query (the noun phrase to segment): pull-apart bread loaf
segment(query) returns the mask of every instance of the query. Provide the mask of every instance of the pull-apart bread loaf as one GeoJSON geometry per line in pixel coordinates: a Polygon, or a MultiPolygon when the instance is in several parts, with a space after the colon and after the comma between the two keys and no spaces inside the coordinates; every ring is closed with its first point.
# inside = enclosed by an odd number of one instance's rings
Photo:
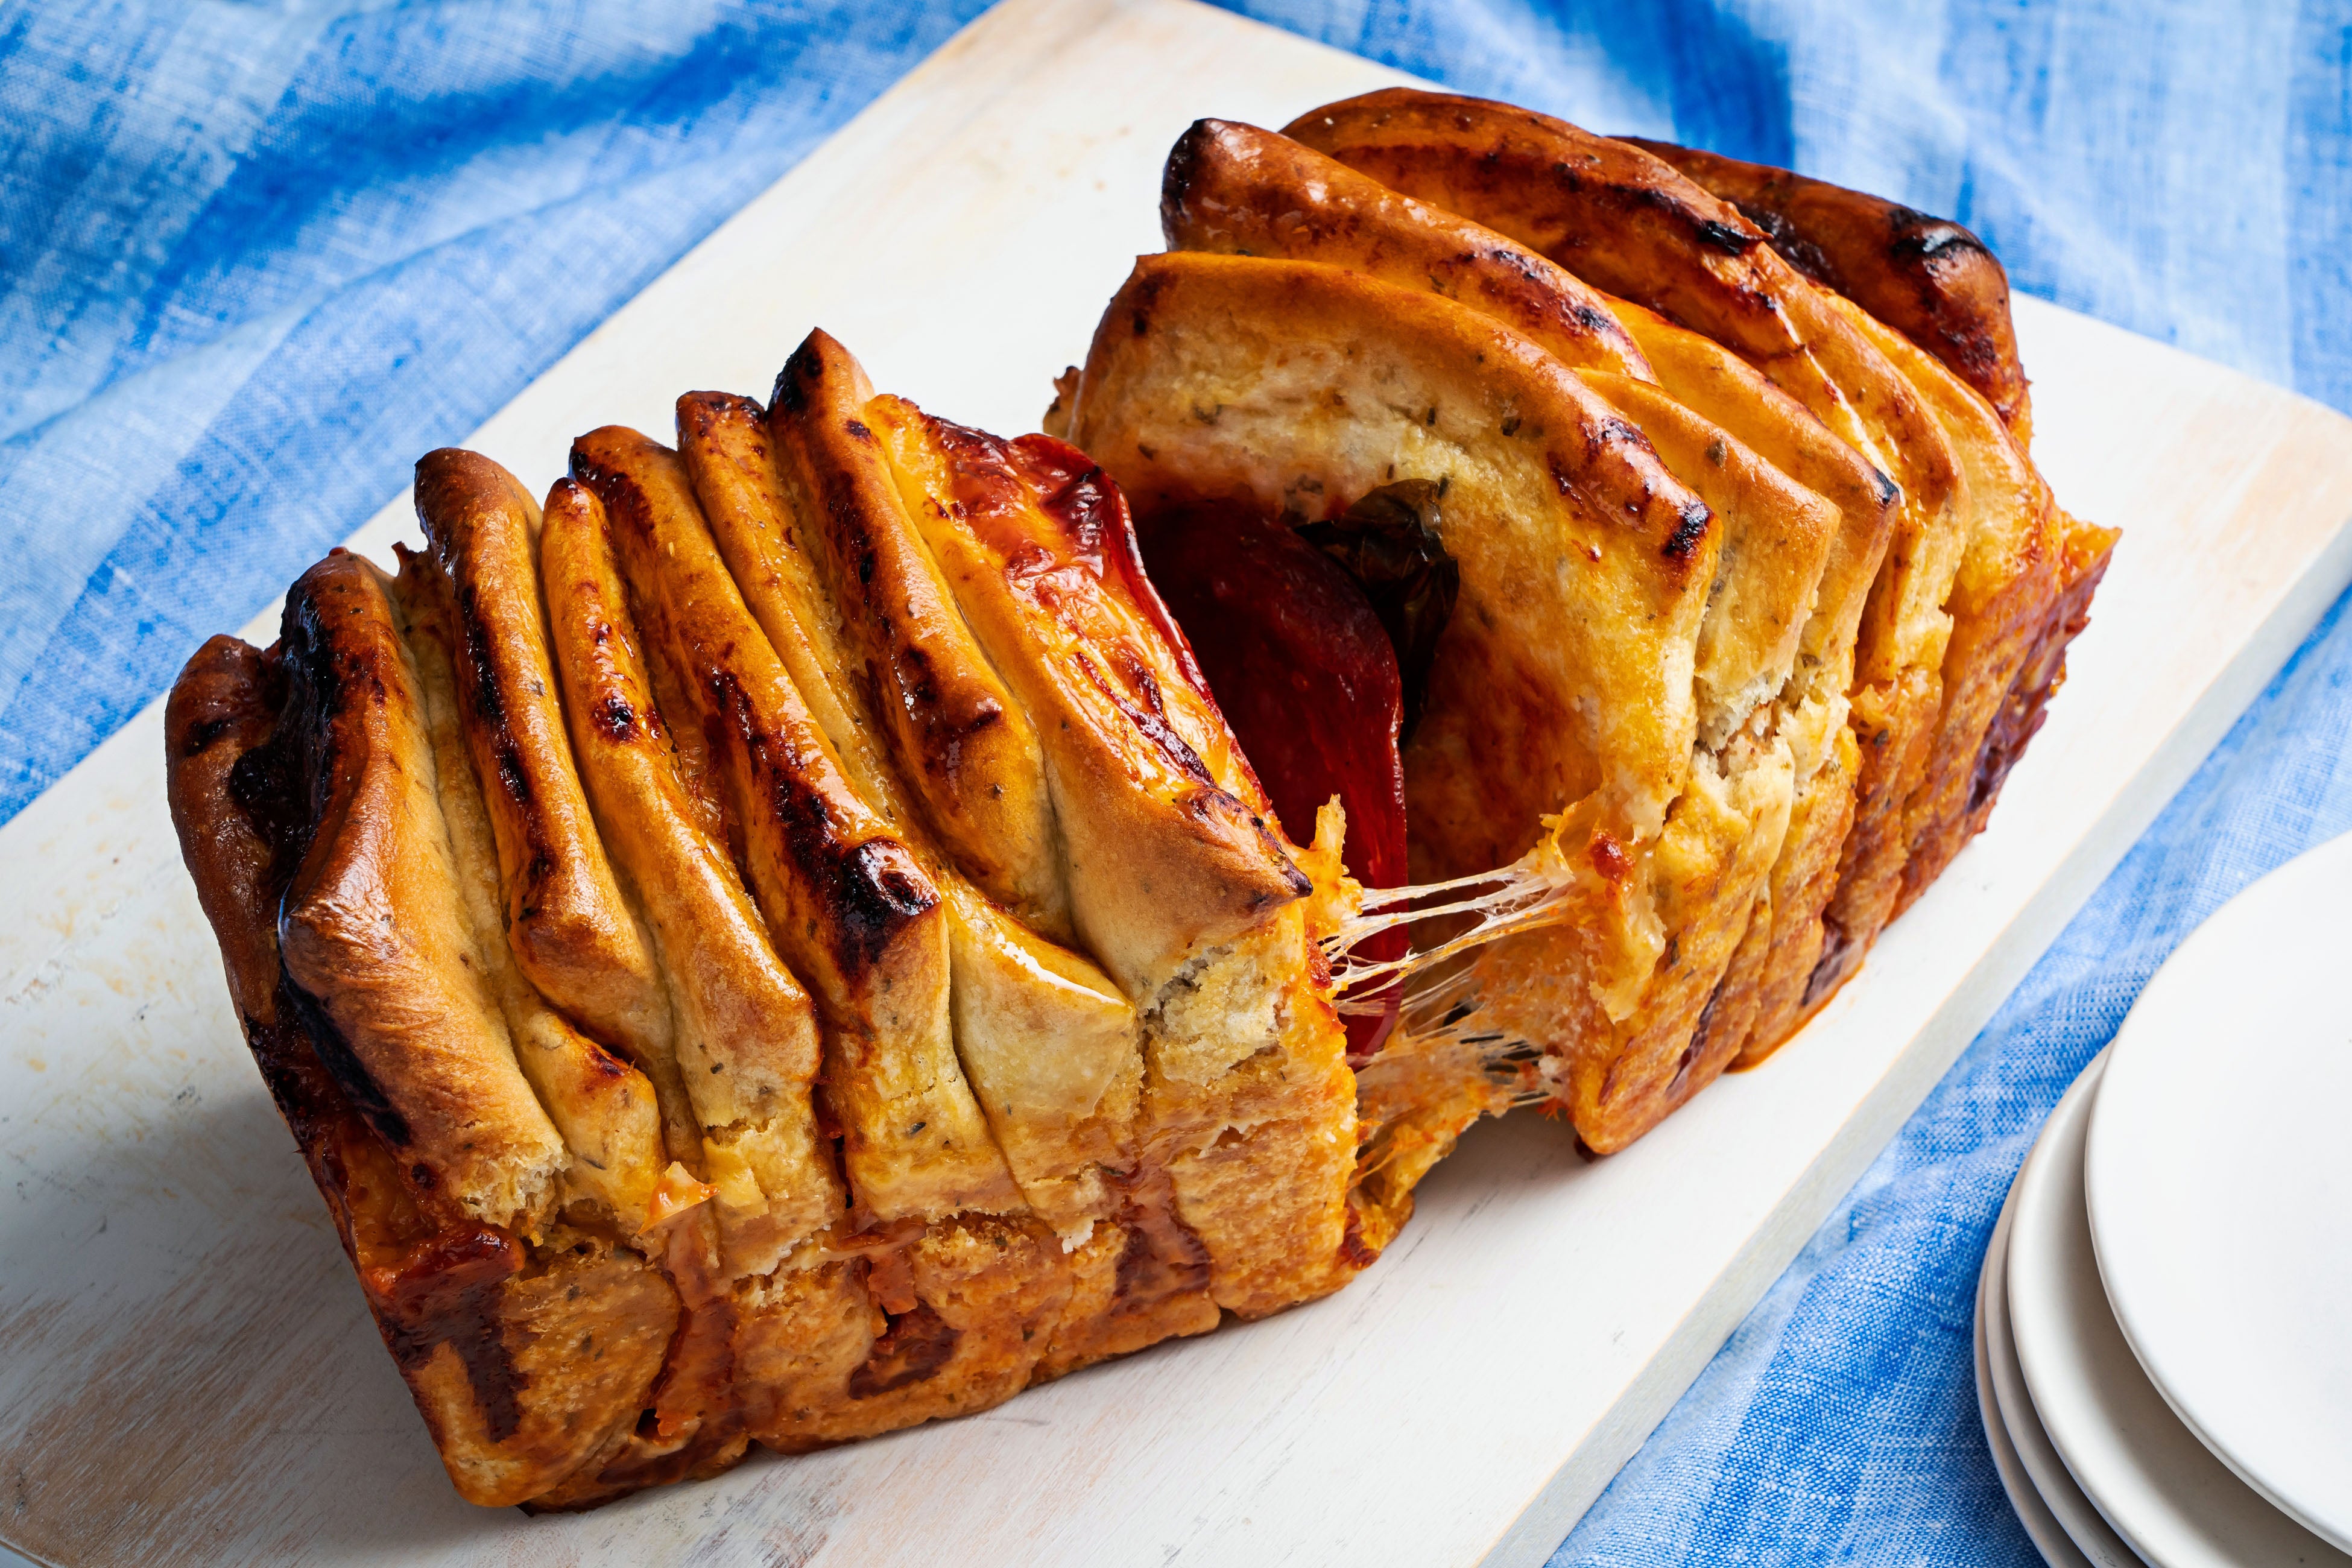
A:
{"type": "Polygon", "coordinates": [[[298,581],[269,650],[215,637],[192,660],[169,705],[172,805],[253,1050],[335,1216],[374,1312],[461,1492],[474,1501],[568,1508],[733,1463],[751,1441],[797,1450],[980,1408],[1094,1360],[1326,1293],[1373,1257],[1351,1220],[1355,1096],[1318,939],[1334,915],[1338,857],[1286,840],[1140,566],[1120,492],[1076,450],[1045,436],[1003,442],[875,394],[848,353],[819,333],[787,365],[772,405],[711,393],[680,400],[677,449],[617,426],[582,436],[542,509],[489,459],[443,450],[419,464],[416,503],[430,545],[391,575],[339,551],[298,581]]]}
{"type": "MultiPolygon", "coordinates": [[[[1386,485],[1436,486],[1432,522],[1460,568],[1464,595],[1428,679],[1429,713],[1403,752],[1410,857],[1416,881],[1489,872],[1544,839],[1587,876],[1554,901],[1569,918],[1484,948],[1361,1075],[1369,1087],[1463,1042],[1539,1045],[1538,1082],[1596,1152],[1623,1147],[1732,1063],[1761,1060],[1830,997],[1892,914],[1919,894],[1976,830],[2060,673],[2114,537],[2059,512],[1986,384],[2021,426],[2024,393],[1996,262],[1950,225],[1941,265],[1904,267],[1930,221],[1832,186],[1769,196],[1780,243],[1837,256],[1864,298],[1915,297],[1905,322],[1945,321],[1927,349],[1792,267],[1743,214],[1647,152],[1505,105],[1395,89],[1313,110],[1280,134],[1221,121],[1197,123],[1169,158],[1161,207],[1171,254],[1140,261],[1056,406],[1072,437],[1119,478],[1144,517],[1281,517],[1310,531],[1386,485]],[[1899,232],[1871,254],[1852,234],[1871,212],[1899,232]],[[1679,534],[1643,522],[1663,498],[1686,509],[1679,534]]],[[[1404,1114],[1431,1158],[1449,1141],[1421,1087],[1404,1114]]],[[[1479,1099],[1465,1092],[1443,1120],[1458,1126],[1479,1099]]]]}
{"type": "Polygon", "coordinates": [[[1977,829],[2056,686],[2116,536],[2059,511],[2025,451],[2026,402],[1999,265],[1962,230],[1853,193],[1676,148],[1643,149],[1497,103],[1390,91],[1315,110],[1283,133],[1202,121],[1171,154],[1161,201],[1169,252],[1139,260],[1037,435],[1005,441],[877,393],[842,345],[813,333],[761,402],[709,391],[679,399],[674,447],[617,426],[581,435],[542,503],[489,458],[445,449],[418,463],[415,500],[427,543],[391,574],[339,550],[297,580],[269,649],[215,637],[189,661],[167,710],[171,805],[249,1041],[459,1492],[474,1501],[570,1509],[730,1466],[755,1442],[793,1452],[977,1410],[1094,1361],[1320,1297],[1370,1264],[1411,1215],[1412,1186],[1477,1116],[1549,1100],[1592,1152],[1622,1150],[1721,1073],[1786,1041],[1977,829]]]}

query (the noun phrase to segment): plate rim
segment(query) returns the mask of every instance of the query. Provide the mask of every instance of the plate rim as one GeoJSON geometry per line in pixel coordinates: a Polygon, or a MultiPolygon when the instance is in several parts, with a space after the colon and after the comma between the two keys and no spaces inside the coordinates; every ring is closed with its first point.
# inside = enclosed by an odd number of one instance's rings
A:
{"type": "Polygon", "coordinates": [[[1999,1291],[2000,1260],[2007,1246],[2010,1207],[2005,1198],[1979,1271],[1974,1331],[1974,1372],[1979,1415],[1992,1461],[2010,1504],[2028,1537],[2049,1568],[2095,1568],[2089,1557],[2073,1538],[2032,1475],[2009,1428],[2010,1420],[1992,1378],[1989,1302],[1999,1291]]]}
{"type": "MultiPolygon", "coordinates": [[[[2113,1526],[2075,1479],[2033,1405],[2015,1344],[2008,1305],[2008,1258],[2015,1213],[2025,1172],[2057,1113],[2055,1107],[2036,1132],[2035,1142],[2010,1185],[1998,1225],[1999,1252],[1989,1251],[1979,1289],[1999,1293],[1979,1298],[1986,1316],[1986,1346],[1997,1408],[2029,1479],[2077,1549],[2121,1568],[2146,1562],[2113,1526]]],[[[2085,1085],[2095,1086],[2105,1068],[2105,1048],[2084,1067],[2067,1093],[2085,1085]]]]}

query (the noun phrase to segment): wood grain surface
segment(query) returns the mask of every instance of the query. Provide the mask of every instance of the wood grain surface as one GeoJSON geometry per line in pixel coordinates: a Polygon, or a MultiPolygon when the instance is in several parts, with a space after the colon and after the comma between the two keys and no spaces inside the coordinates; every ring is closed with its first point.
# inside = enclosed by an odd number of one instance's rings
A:
{"type": "MultiPolygon", "coordinates": [[[[458,1501],[372,1327],[323,1211],[247,1056],[163,809],[159,700],[0,833],[0,1540],[46,1563],[978,1564],[1534,1563],[1549,1552],[2045,945],[2352,575],[2352,422],[2295,397],[2029,299],[2017,308],[2043,467],[2069,509],[2127,531],[2048,726],[2010,783],[1990,830],[1881,943],[1862,977],[1764,1069],[1726,1079],[1625,1154],[1586,1164],[1556,1125],[1528,1115],[1481,1129],[1426,1184],[1420,1216],[1375,1269],[1331,1300],[1079,1374],[983,1415],[646,1495],[590,1515],[532,1520],[458,1501]]],[[[1202,114],[1278,124],[1313,104],[1398,79],[1392,72],[1181,0],[1006,0],[608,321],[468,442],[543,486],[574,432],[615,420],[667,431],[672,397],[688,387],[763,392],[787,349],[820,322],[863,358],[877,382],[949,416],[1011,433],[1029,429],[1136,252],[1157,248],[1158,164],[1173,137],[1202,114]]],[[[402,496],[355,542],[376,555],[414,531],[402,496]]]]}

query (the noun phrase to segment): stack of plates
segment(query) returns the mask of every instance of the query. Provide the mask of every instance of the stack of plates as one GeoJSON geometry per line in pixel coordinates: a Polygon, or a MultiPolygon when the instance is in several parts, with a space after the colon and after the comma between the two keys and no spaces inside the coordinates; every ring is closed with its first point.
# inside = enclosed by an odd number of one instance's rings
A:
{"type": "Polygon", "coordinates": [[[2050,1564],[2211,1568],[2352,1565],[2352,837],[2313,851],[2247,889],[2189,938],[2148,984],[2116,1038],[2062,1100],[2013,1185],[1986,1257],[1978,1299],[1977,1380],[1987,1436],[2010,1498],[2050,1564]]]}

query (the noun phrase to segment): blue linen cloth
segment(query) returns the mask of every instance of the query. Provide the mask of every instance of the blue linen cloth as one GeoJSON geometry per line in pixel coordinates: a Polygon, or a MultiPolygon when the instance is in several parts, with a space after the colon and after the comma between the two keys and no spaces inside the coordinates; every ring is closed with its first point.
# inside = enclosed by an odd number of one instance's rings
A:
{"type": "MultiPolygon", "coordinates": [[[[240,624],[402,487],[414,455],[464,437],[628,297],[978,12],[973,0],[868,8],[847,1],[579,0],[0,1],[0,821],[13,816],[158,692],[205,634],[240,624]]],[[[2340,310],[2352,270],[2352,9],[2343,3],[2123,5],[2116,0],[1706,0],[1543,5],[1526,0],[1242,0],[1235,9],[1462,88],[1549,109],[1601,130],[1661,135],[1798,167],[1961,219],[1994,245],[2017,286],[2352,409],[2352,341],[2340,310]]],[[[2352,785],[2336,764],[2352,716],[2352,637],[2333,616],[2079,918],[1563,1546],[1555,1563],[2031,1563],[1983,1448],[1969,1369],[1970,1291],[1999,1198],[2041,1120],[2179,936],[2252,876],[2352,823],[2352,785]]]]}

